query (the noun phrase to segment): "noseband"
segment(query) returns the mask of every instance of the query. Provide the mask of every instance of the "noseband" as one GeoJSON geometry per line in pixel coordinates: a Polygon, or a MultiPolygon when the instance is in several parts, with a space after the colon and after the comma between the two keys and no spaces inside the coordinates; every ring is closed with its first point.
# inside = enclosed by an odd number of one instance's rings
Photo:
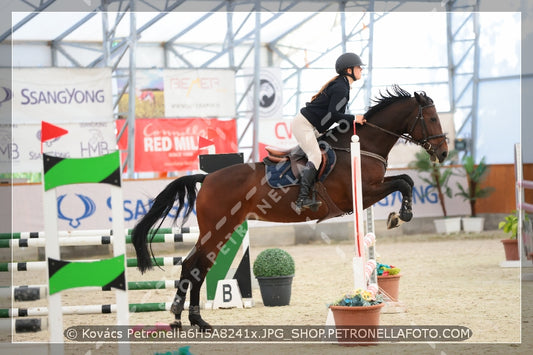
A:
{"type": "Polygon", "coordinates": [[[365,122],[365,124],[389,134],[405,140],[412,143],[422,147],[432,156],[435,154],[437,148],[439,148],[445,141],[446,137],[445,133],[437,135],[430,136],[428,132],[427,125],[425,119],[423,115],[423,111],[425,108],[434,107],[434,104],[430,104],[423,106],[419,104],[418,113],[412,126],[408,133],[400,134],[390,131],[374,124],[370,122],[365,122]],[[416,140],[412,138],[412,134],[419,121],[422,126],[422,131],[424,136],[422,140],[416,140]],[[428,141],[437,138],[444,138],[436,148],[428,141]]]}

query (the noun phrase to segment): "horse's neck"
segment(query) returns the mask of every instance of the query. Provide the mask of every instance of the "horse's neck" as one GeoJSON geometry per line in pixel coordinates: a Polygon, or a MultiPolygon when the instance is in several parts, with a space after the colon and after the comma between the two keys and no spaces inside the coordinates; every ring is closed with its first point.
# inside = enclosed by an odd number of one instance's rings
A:
{"type": "MultiPolygon", "coordinates": [[[[413,113],[413,105],[409,100],[404,103],[399,103],[376,114],[375,118],[369,121],[378,126],[397,135],[401,135],[408,132],[408,121],[413,113]]],[[[365,130],[361,129],[361,134],[360,138],[361,144],[361,149],[380,155],[386,158],[398,140],[399,138],[394,135],[375,128],[365,127],[365,130]]]]}

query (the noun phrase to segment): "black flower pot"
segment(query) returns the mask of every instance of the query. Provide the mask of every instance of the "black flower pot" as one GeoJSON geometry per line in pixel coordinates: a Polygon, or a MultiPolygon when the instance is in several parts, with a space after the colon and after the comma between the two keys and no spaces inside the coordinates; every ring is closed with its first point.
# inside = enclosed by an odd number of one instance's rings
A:
{"type": "Polygon", "coordinates": [[[267,306],[282,306],[289,305],[290,301],[293,275],[288,276],[266,277],[256,277],[258,281],[264,305],[267,306]]]}

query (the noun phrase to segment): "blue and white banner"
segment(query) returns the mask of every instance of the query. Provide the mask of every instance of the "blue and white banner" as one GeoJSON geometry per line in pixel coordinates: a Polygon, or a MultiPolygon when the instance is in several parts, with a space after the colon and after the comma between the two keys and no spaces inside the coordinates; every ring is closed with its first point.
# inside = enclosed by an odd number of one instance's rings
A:
{"type": "MultiPolygon", "coordinates": [[[[111,228],[111,204],[110,189],[104,187],[100,184],[80,184],[57,187],[58,225],[59,230],[73,230],[106,229],[111,228]]],[[[44,227],[42,201],[43,190],[41,184],[22,184],[13,186],[13,230],[17,232],[30,231],[41,231],[44,227]]],[[[123,205],[126,228],[133,228],[137,221],[147,213],[154,198],[173,180],[169,179],[156,179],[152,180],[124,180],[123,185],[123,205]]],[[[413,207],[414,217],[442,217],[442,212],[436,191],[431,191],[432,187],[420,179],[414,170],[390,170],[390,175],[407,174],[412,177],[415,182],[413,194],[414,202],[413,207]]],[[[374,205],[374,214],[376,219],[385,220],[391,211],[398,211],[401,205],[401,194],[396,192],[374,205]]],[[[470,215],[469,204],[459,197],[445,198],[448,215],[453,216],[470,215]]],[[[453,176],[450,182],[454,195],[457,191],[456,182],[466,184],[466,178],[458,176],[453,176]]],[[[186,223],[187,227],[197,225],[195,209],[186,223]]],[[[171,222],[177,211],[173,208],[163,227],[172,227],[171,222]]],[[[9,186],[0,186],[0,188],[12,188],[9,186]]],[[[6,211],[0,210],[0,215],[6,211]]],[[[0,232],[11,232],[4,230],[0,230],[0,232]]]]}
{"type": "MultiPolygon", "coordinates": [[[[103,155],[115,151],[117,147],[114,122],[88,122],[84,123],[62,123],[60,127],[68,130],[68,134],[43,143],[43,152],[54,156],[76,158],[83,158],[103,155]]],[[[41,123],[35,124],[0,125],[0,173],[11,171],[17,173],[42,172],[41,135],[41,123]]]]}

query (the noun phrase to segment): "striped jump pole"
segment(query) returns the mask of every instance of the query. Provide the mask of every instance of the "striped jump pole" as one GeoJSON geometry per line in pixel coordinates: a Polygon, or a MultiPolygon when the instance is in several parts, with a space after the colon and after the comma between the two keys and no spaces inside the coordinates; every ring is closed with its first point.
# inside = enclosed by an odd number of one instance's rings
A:
{"type": "MultiPolygon", "coordinates": [[[[113,244],[116,237],[111,235],[103,235],[101,236],[83,236],[59,237],[58,242],[60,246],[77,246],[100,245],[106,245],[113,244]]],[[[196,243],[200,233],[169,233],[167,234],[155,234],[151,242],[154,243],[183,243],[187,244],[196,243]]],[[[19,247],[23,248],[28,247],[46,247],[46,238],[42,237],[37,237],[39,238],[0,239],[0,248],[6,248],[19,247]]],[[[126,235],[125,243],[132,244],[132,239],[131,235],[126,235]]]]}
{"type": "MultiPolygon", "coordinates": [[[[10,298],[16,301],[33,301],[46,298],[48,293],[48,285],[21,285],[23,286],[5,287],[0,287],[0,298],[5,299],[10,298]]],[[[154,280],[150,281],[132,281],[128,282],[128,291],[139,290],[164,289],[177,289],[179,284],[179,280],[161,280],[157,281],[154,280]]],[[[89,292],[94,291],[111,291],[111,287],[86,287],[82,288],[71,289],[75,291],[89,292]]]]}
{"type": "MultiPolygon", "coordinates": [[[[41,262],[22,262],[4,263],[0,263],[0,272],[23,271],[41,271],[47,269],[47,264],[46,260],[41,262]]],[[[159,266],[168,266],[181,265],[184,257],[156,257],[155,260],[159,266]]],[[[137,258],[130,258],[126,260],[126,267],[137,267],[137,258]]],[[[88,263],[102,260],[94,260],[76,260],[76,262],[81,262],[88,263]]]]}
{"type": "MultiPolygon", "coordinates": [[[[60,237],[79,236],[114,236],[113,229],[99,229],[97,230],[80,230],[58,231],[56,235],[60,237]]],[[[45,231],[38,231],[36,232],[22,232],[4,233],[0,233],[0,240],[5,239],[21,239],[40,238],[44,238],[46,235],[45,231]]],[[[199,227],[195,226],[189,226],[191,227],[175,228],[160,228],[155,234],[174,234],[199,233],[199,227]]],[[[131,237],[132,229],[124,229],[124,235],[131,237]]],[[[150,234],[155,231],[151,230],[150,234]]]]}
{"type": "Polygon", "coordinates": [[[8,319],[4,318],[0,318],[0,330],[6,332],[23,333],[34,332],[38,332],[43,331],[48,329],[48,322],[47,318],[36,318],[14,319],[15,318],[8,319]]]}
{"type": "MultiPolygon", "coordinates": [[[[100,305],[88,305],[66,306],[61,306],[61,314],[68,315],[99,314],[117,313],[118,308],[116,304],[104,304],[100,305]]],[[[26,317],[51,316],[48,307],[32,307],[30,308],[22,308],[0,309],[0,318],[26,317]]],[[[172,302],[161,302],[159,303],[133,303],[128,305],[129,312],[134,313],[146,312],[169,311],[172,304],[172,302]]],[[[188,308],[188,302],[186,302],[186,308],[188,308]]]]}

